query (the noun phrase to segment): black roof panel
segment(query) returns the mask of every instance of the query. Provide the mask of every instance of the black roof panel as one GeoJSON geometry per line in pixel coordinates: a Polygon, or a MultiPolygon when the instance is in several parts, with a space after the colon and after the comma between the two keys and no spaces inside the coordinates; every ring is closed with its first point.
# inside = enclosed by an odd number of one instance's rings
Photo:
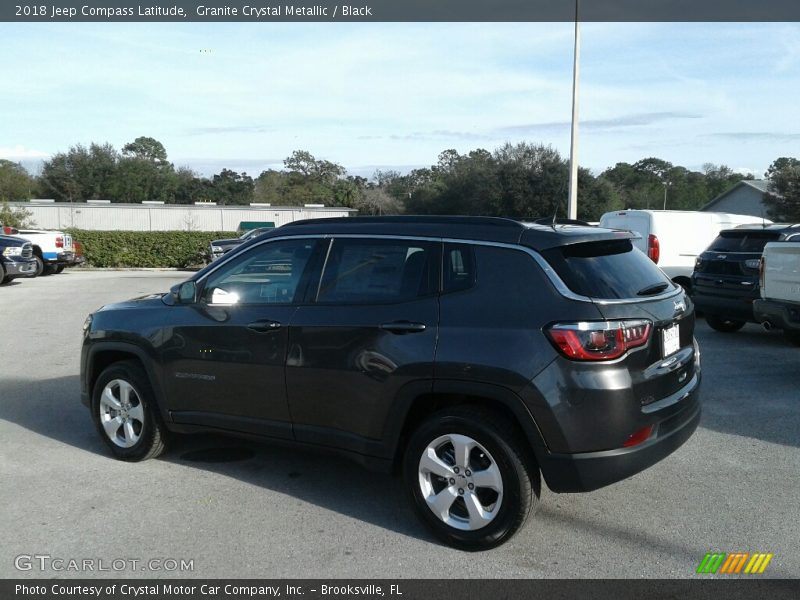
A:
{"type": "Polygon", "coordinates": [[[513,244],[521,243],[534,249],[540,250],[569,244],[610,239],[627,239],[637,236],[628,232],[618,231],[589,226],[557,224],[553,226],[517,221],[509,218],[468,216],[383,216],[379,217],[350,217],[313,219],[292,222],[264,235],[260,238],[285,235],[322,234],[404,235],[486,241],[513,244]]]}

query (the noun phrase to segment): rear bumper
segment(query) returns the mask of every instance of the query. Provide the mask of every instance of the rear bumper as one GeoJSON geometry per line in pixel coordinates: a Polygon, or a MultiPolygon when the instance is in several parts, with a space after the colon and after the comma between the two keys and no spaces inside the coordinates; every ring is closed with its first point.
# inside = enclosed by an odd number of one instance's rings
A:
{"type": "Polygon", "coordinates": [[[620,481],[644,470],[665,458],[686,442],[696,429],[700,420],[701,408],[699,396],[700,376],[699,371],[693,380],[673,398],[665,399],[658,402],[680,402],[682,410],[669,416],[658,424],[650,438],[637,446],[604,451],[569,454],[548,453],[538,457],[542,473],[549,488],[555,492],[588,492],[620,481]]]}
{"type": "Polygon", "coordinates": [[[753,294],[750,290],[737,297],[725,297],[698,293],[696,288],[693,288],[693,292],[692,299],[695,305],[696,309],[705,313],[733,319],[748,321],[756,321],[753,312],[753,302],[758,298],[758,290],[753,294]]]}
{"type": "Polygon", "coordinates": [[[800,331],[800,304],[796,303],[760,299],[754,302],[753,312],[757,321],[761,323],[767,321],[775,327],[788,331],[800,331]]]}

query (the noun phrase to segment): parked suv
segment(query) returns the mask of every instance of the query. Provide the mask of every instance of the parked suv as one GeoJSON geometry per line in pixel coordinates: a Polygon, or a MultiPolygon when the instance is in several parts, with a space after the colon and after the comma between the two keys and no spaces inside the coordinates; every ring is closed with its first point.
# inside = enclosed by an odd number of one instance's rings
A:
{"type": "Polygon", "coordinates": [[[470,217],[368,217],[298,221],[248,242],[163,295],[149,296],[103,307],[86,319],[81,362],[82,397],[103,440],[117,458],[134,461],[161,454],[168,432],[216,431],[324,447],[377,469],[401,471],[417,514],[443,541],[463,549],[486,549],[508,540],[525,521],[540,496],[540,473],[553,492],[590,491],[631,476],[667,456],[688,439],[698,424],[700,371],[692,302],[632,242],[634,234],[591,227],[527,224],[505,219],[470,217]]]}
{"type": "Polygon", "coordinates": [[[697,258],[692,276],[692,297],[698,310],[704,311],[707,324],[718,332],[737,332],[748,322],[757,322],[753,309],[754,301],[760,298],[759,283],[760,258],[767,242],[795,239],[800,241],[800,225],[771,224],[762,226],[744,226],[722,231],[706,250],[697,258]]]}

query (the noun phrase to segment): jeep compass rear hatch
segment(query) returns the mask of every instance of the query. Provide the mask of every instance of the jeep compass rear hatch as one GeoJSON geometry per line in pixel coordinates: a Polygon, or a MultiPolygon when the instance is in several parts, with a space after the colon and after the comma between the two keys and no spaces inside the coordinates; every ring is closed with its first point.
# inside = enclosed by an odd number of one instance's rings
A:
{"type": "Polygon", "coordinates": [[[652,404],[677,392],[692,380],[695,370],[693,333],[694,329],[694,310],[690,300],[647,256],[633,246],[630,238],[565,245],[546,250],[541,253],[574,295],[593,302],[606,320],[598,323],[581,323],[572,325],[575,335],[565,335],[562,328],[569,328],[569,324],[557,324],[547,332],[561,352],[574,360],[619,361],[620,371],[616,376],[621,390],[628,386],[624,378],[629,377],[636,399],[640,405],[652,404]]]}

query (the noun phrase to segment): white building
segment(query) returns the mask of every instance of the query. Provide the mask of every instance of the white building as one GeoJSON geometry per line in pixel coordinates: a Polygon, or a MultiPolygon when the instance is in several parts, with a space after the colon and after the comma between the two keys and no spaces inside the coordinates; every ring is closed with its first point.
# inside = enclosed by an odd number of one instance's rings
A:
{"type": "Polygon", "coordinates": [[[10,206],[26,209],[32,214],[31,218],[36,228],[62,230],[68,228],[95,230],[172,231],[237,231],[241,222],[272,222],[276,227],[301,219],[350,216],[357,212],[353,209],[312,205],[301,207],[271,206],[267,204],[252,204],[248,206],[218,206],[214,204],[174,205],[154,203],[132,204],[111,203],[107,201],[90,201],[83,203],[68,203],[43,200],[33,200],[29,202],[11,202],[10,206]]]}

